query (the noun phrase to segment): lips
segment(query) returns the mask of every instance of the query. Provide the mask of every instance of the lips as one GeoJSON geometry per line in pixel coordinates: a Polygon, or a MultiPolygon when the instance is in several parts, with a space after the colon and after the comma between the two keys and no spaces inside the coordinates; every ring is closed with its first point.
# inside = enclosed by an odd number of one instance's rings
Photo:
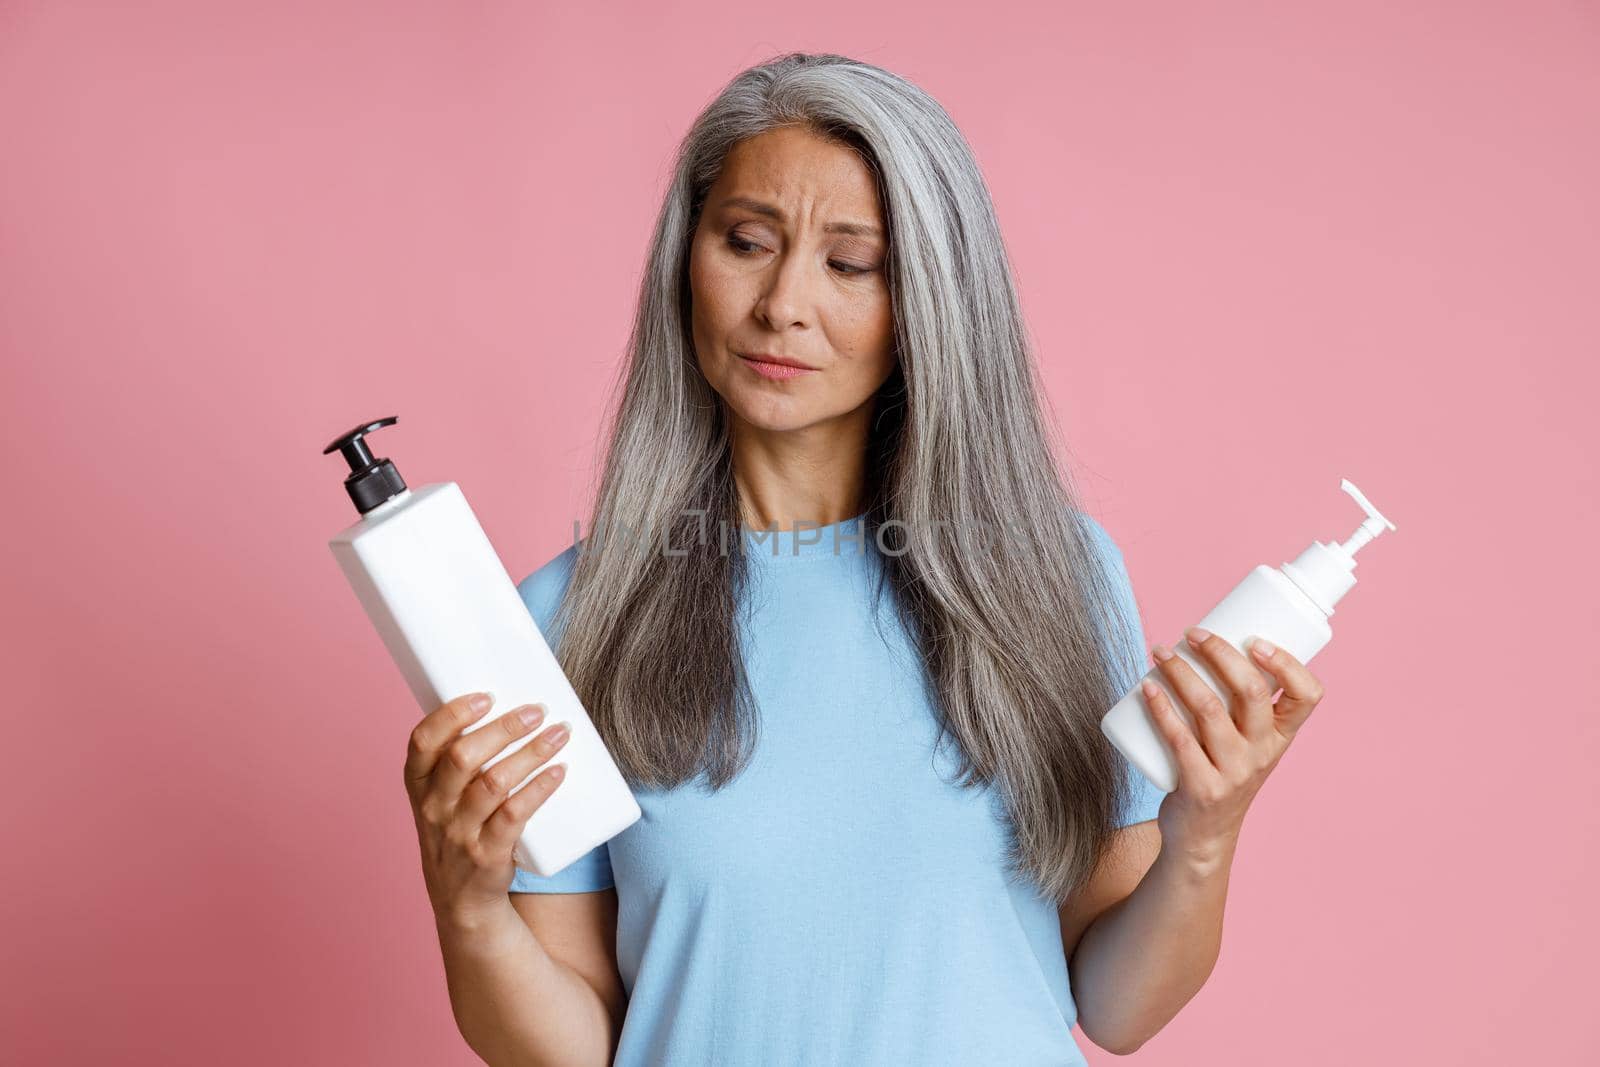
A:
{"type": "Polygon", "coordinates": [[[816,369],[809,365],[790,357],[766,353],[736,353],[742,358],[750,361],[767,363],[807,370],[816,369]]]}
{"type": "Polygon", "coordinates": [[[736,353],[743,364],[755,373],[765,378],[773,380],[787,379],[815,372],[816,369],[782,357],[769,356],[765,354],[759,356],[748,356],[736,353]]]}

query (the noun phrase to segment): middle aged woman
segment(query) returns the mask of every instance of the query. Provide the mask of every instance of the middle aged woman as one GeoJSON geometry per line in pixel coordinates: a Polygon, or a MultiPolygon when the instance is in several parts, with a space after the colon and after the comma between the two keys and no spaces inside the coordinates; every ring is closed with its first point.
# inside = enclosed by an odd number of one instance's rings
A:
{"type": "Polygon", "coordinates": [[[511,843],[559,781],[551,769],[509,792],[561,750],[556,728],[490,770],[471,773],[532,724],[463,733],[484,711],[465,694],[429,715],[414,731],[406,766],[456,1019],[466,1040],[490,1063],[973,1065],[1085,1064],[1070,1028],[1121,1054],[1153,1036],[1201,988],[1217,958],[1230,867],[1246,807],[1323,692],[1314,676],[1282,650],[1256,659],[1284,691],[1276,703],[1258,668],[1220,638],[1190,634],[1233,698],[1224,706],[1181,660],[1156,647],[1166,677],[1197,717],[1194,731],[1159,697],[1150,710],[1180,762],[1177,791],[1161,795],[1108,744],[1097,720],[1141,675],[1143,635],[1122,555],[1101,526],[1078,508],[1056,451],[994,210],[968,145],[938,103],[896,74],[839,56],[790,54],[742,73],[704,110],[684,140],[652,244],[590,535],[528,575],[519,589],[638,797],[643,819],[548,879],[512,867],[511,843]]]}

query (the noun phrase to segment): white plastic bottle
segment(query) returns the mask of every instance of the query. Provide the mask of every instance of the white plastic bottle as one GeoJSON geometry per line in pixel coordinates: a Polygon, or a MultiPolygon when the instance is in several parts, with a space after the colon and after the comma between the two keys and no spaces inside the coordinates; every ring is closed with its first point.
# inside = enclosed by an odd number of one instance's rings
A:
{"type": "MultiPolygon", "coordinates": [[[[1260,564],[1199,622],[1198,626],[1217,634],[1244,653],[1257,636],[1285,649],[1305,664],[1332,639],[1329,621],[1337,601],[1355,585],[1355,553],[1385,529],[1395,530],[1395,525],[1379,513],[1348,479],[1341,480],[1341,489],[1351,494],[1369,516],[1346,542],[1329,544],[1316,541],[1292,562],[1285,562],[1280,569],[1260,564]]],[[[1155,786],[1168,793],[1176,789],[1177,769],[1173,753],[1155,725],[1137,683],[1101,720],[1101,729],[1115,745],[1155,786]]],[[[1183,641],[1173,648],[1226,703],[1230,690],[1183,641]]],[[[1182,719],[1194,730],[1194,719],[1159,667],[1153,667],[1144,675],[1161,687],[1182,719]]],[[[1278,686],[1268,671],[1255,667],[1274,690],[1278,686]]]]}
{"type": "MultiPolygon", "coordinates": [[[[557,754],[515,786],[519,789],[553,761],[567,764],[562,783],[528,821],[512,855],[517,866],[548,877],[628,827],[642,815],[639,806],[457,484],[445,481],[409,490],[388,458],[373,459],[364,435],[397,421],[393,416],[357,427],[328,445],[323,454],[339,449],[352,470],[344,485],[362,517],[330,540],[332,551],[424,713],[462,695],[483,690],[494,694],[494,707],[466,731],[478,730],[523,704],[542,703],[548,712],[538,732],[563,721],[570,725],[570,738],[557,754]]],[[[536,732],[517,739],[485,764],[490,767],[532,741],[536,732]]]]}

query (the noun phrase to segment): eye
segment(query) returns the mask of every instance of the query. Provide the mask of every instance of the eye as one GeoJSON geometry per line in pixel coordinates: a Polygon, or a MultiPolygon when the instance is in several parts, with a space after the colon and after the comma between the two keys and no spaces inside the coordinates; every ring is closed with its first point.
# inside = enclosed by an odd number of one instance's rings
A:
{"type": "MultiPolygon", "coordinates": [[[[727,237],[727,244],[737,254],[743,256],[750,256],[763,248],[757,243],[741,237],[736,233],[730,233],[727,237]]],[[[875,268],[836,260],[829,260],[829,266],[840,273],[848,275],[858,275],[872,272],[875,268]]]]}

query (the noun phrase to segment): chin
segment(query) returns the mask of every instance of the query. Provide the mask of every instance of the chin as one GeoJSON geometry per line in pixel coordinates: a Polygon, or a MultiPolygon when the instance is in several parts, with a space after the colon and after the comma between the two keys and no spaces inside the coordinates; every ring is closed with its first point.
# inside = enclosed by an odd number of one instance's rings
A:
{"type": "Polygon", "coordinates": [[[741,396],[729,400],[729,406],[742,422],[754,428],[769,432],[783,432],[801,429],[818,421],[816,414],[790,398],[776,397],[753,398],[741,396]]]}

